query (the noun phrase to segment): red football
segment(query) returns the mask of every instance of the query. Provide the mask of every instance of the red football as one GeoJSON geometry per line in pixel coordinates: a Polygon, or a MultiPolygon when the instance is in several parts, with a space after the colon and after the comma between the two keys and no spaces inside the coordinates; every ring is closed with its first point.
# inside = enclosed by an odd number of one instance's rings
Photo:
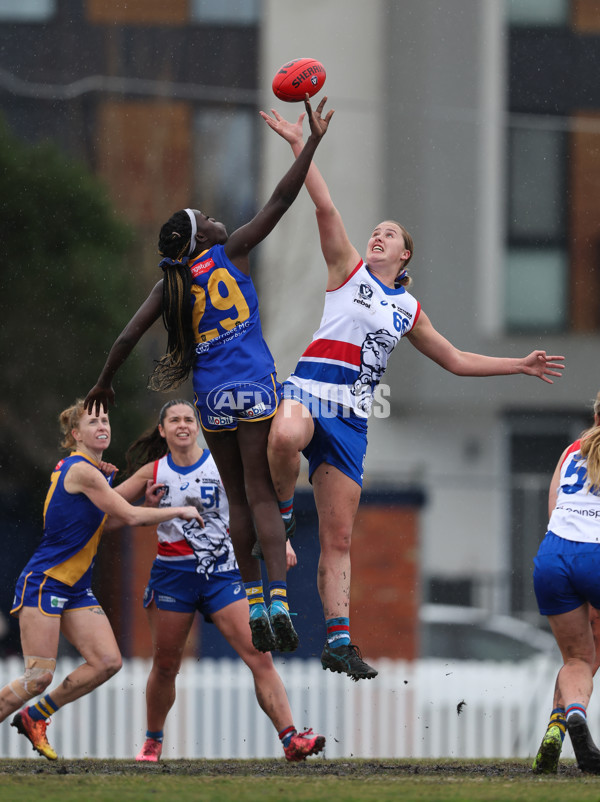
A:
{"type": "Polygon", "coordinates": [[[274,94],[281,100],[288,102],[295,102],[304,100],[306,94],[313,97],[323,86],[327,75],[323,66],[317,59],[308,58],[299,58],[285,63],[277,72],[273,80],[272,87],[274,94]]]}

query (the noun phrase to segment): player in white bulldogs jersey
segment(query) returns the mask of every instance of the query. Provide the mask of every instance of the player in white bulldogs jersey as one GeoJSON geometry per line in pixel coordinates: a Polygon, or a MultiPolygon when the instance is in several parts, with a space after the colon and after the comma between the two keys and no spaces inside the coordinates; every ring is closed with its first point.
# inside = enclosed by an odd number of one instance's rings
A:
{"type": "Polygon", "coordinates": [[[582,452],[582,440],[579,439],[566,449],[559,464],[559,473],[555,507],[551,514],[548,530],[561,538],[579,542],[600,543],[600,490],[591,491],[587,482],[587,461],[582,452]]]}
{"type": "MultiPolygon", "coordinates": [[[[197,611],[215,625],[252,671],[258,702],[277,729],[287,760],[298,761],[323,750],[325,738],[310,731],[298,732],[295,727],[284,686],[276,670],[270,653],[258,651],[254,646],[249,621],[249,603],[235,559],[229,533],[229,508],[221,480],[209,451],[201,448],[197,441],[200,425],[196,408],[187,401],[175,399],[165,404],[160,413],[158,426],[135,442],[128,452],[128,464],[143,464],[134,474],[118,486],[117,492],[130,501],[144,497],[167,508],[181,497],[201,511],[204,527],[158,527],[158,554],[153,564],[144,600],[152,635],[154,655],[146,690],[147,725],[146,740],[136,760],[155,762],[161,757],[164,724],[175,697],[175,685],[185,645],[197,611]]],[[[294,550],[287,543],[287,567],[296,564],[294,550]]]]}
{"type": "MultiPolygon", "coordinates": [[[[413,346],[448,371],[463,376],[485,376],[524,373],[551,382],[550,376],[560,376],[563,357],[547,356],[544,351],[535,351],[525,358],[495,358],[458,350],[435,329],[417,301],[406,291],[411,281],[406,270],[413,253],[413,239],[402,225],[389,219],[376,226],[369,240],[364,261],[348,237],[341,216],[332,201],[327,185],[313,160],[304,183],[315,205],[322,251],[328,270],[327,293],[322,324],[284,388],[284,398],[274,419],[269,438],[270,467],[284,520],[293,521],[293,496],[300,465],[300,452],[307,456],[319,519],[320,555],[318,581],[328,634],[321,658],[323,668],[348,674],[355,680],[374,677],[378,672],[362,660],[350,637],[349,619],[351,534],[360,496],[366,445],[367,418],[374,393],[386,367],[389,354],[400,339],[405,337],[413,346]]],[[[290,144],[295,155],[303,148],[302,113],[296,123],[290,123],[274,110],[272,116],[260,112],[266,123],[290,144]]]]}
{"type": "Polygon", "coordinates": [[[214,461],[208,449],[204,449],[195,465],[182,467],[175,465],[171,453],[154,462],[154,480],[163,490],[160,506],[181,506],[179,499],[190,499],[189,504],[197,504],[203,517],[204,527],[185,524],[178,520],[170,520],[166,526],[158,526],[158,544],[157,561],[176,562],[193,564],[195,571],[207,577],[213,573],[220,573],[238,569],[228,531],[229,509],[226,494],[214,461]]]}
{"type": "Polygon", "coordinates": [[[362,259],[345,281],[337,288],[326,294],[324,310],[320,326],[289,379],[293,384],[319,398],[333,401],[352,410],[360,417],[368,417],[375,390],[386,369],[389,356],[401,337],[411,331],[419,317],[420,303],[401,286],[389,288],[369,271],[362,259]]]}
{"type": "Polygon", "coordinates": [[[549,724],[532,766],[535,773],[556,773],[563,740],[568,729],[579,767],[586,772],[600,774],[600,752],[593,742],[587,726],[587,710],[593,686],[593,678],[598,665],[597,656],[600,644],[600,626],[598,616],[600,605],[600,392],[594,403],[594,426],[582,434],[580,439],[565,449],[558,462],[550,485],[548,529],[534,560],[534,588],[540,613],[547,616],[563,658],[563,665],[558,674],[549,724]]]}

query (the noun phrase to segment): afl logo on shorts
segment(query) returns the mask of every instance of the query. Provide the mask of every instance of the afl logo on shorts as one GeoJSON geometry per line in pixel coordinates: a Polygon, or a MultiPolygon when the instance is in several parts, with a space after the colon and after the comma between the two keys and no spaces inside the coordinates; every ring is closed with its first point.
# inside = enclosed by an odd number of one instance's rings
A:
{"type": "Polygon", "coordinates": [[[208,407],[215,415],[220,417],[227,416],[235,419],[264,417],[273,413],[277,407],[277,399],[274,390],[257,382],[246,382],[240,381],[236,382],[223,384],[215,388],[208,394],[206,403],[208,407]]]}

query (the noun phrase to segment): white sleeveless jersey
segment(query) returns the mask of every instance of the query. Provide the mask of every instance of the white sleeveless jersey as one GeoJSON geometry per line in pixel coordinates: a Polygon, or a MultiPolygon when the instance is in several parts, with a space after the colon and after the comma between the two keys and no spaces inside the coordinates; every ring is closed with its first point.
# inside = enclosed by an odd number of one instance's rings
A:
{"type": "Polygon", "coordinates": [[[204,529],[197,521],[188,522],[177,518],[158,524],[158,547],[157,560],[178,563],[177,567],[192,570],[205,575],[238,569],[229,533],[229,513],[227,497],[215,463],[208,449],[204,449],[200,459],[192,466],[179,466],[174,463],[170,453],[154,463],[154,481],[165,486],[165,493],[160,502],[160,507],[182,506],[197,506],[205,523],[204,529]]]}
{"type": "Polygon", "coordinates": [[[595,543],[600,542],[600,493],[591,493],[587,479],[587,464],[580,452],[580,440],[576,440],[569,448],[560,468],[560,482],[555,509],[552,513],[548,527],[549,531],[562,538],[573,541],[595,543]]]}
{"type": "Polygon", "coordinates": [[[350,408],[358,417],[367,418],[371,410],[374,392],[387,366],[388,357],[400,339],[413,328],[420,314],[420,303],[402,287],[393,289],[386,286],[370,273],[362,260],[341,286],[326,293],[324,310],[320,326],[311,343],[302,355],[289,381],[313,395],[350,408]]]}

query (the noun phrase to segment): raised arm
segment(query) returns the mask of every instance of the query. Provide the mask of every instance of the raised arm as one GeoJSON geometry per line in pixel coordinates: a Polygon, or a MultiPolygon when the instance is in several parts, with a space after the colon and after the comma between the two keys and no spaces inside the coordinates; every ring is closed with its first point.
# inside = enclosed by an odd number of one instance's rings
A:
{"type": "Polygon", "coordinates": [[[114,405],[114,391],[112,385],[114,376],[142,336],[160,316],[162,311],[162,290],[163,280],[161,279],[154,287],[148,297],[134,315],[113,344],[99,378],[84,400],[84,408],[91,414],[99,415],[101,407],[104,412],[108,412],[108,404],[114,405]]]}
{"type": "Polygon", "coordinates": [[[564,356],[547,356],[545,351],[537,350],[522,358],[491,357],[459,350],[436,330],[426,314],[422,311],[413,329],[406,336],[417,349],[442,367],[455,375],[477,377],[523,374],[537,377],[548,383],[554,383],[548,376],[562,376],[564,356]]]}
{"type": "MultiPolygon", "coordinates": [[[[333,203],[327,184],[313,160],[310,165],[305,182],[306,188],[316,208],[316,216],[319,229],[321,248],[329,271],[328,290],[334,289],[341,285],[359,262],[360,255],[349,239],[341,215],[333,203]]],[[[269,127],[285,139],[290,145],[295,156],[301,152],[303,145],[303,122],[305,114],[301,114],[295,124],[291,123],[283,118],[276,110],[272,109],[272,117],[261,111],[261,116],[269,127]]]]}
{"type": "Polygon", "coordinates": [[[65,478],[65,489],[70,493],[83,493],[102,511],[128,525],[134,526],[158,524],[169,519],[177,517],[190,521],[195,520],[202,524],[202,519],[197,509],[193,506],[153,508],[132,506],[118,493],[113,489],[109,485],[99,472],[92,465],[82,462],[78,462],[69,469],[65,478]]]}
{"type": "Polygon", "coordinates": [[[291,167],[277,185],[272,195],[263,208],[252,220],[232,233],[224,246],[228,258],[241,270],[248,273],[248,252],[269,234],[296,198],[303,184],[316,148],[327,130],[333,111],[329,111],[324,119],[321,117],[326,98],[321,101],[314,113],[306,96],[305,105],[309,117],[311,133],[304,147],[300,151],[291,167]]]}

